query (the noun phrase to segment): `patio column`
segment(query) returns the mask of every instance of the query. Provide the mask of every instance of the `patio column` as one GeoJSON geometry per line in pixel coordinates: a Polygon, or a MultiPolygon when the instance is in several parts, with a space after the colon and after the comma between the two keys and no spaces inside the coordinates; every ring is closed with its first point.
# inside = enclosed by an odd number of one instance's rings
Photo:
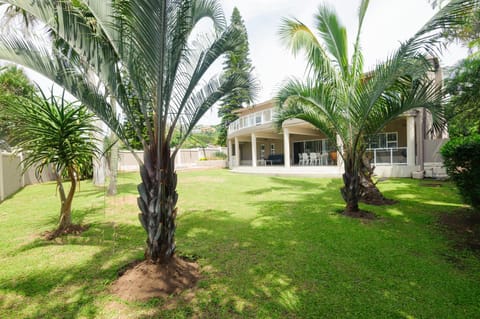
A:
{"type": "Polygon", "coordinates": [[[407,143],[407,166],[415,166],[415,118],[412,116],[408,116],[406,120],[407,121],[406,125],[407,143]]]}
{"type": "Polygon", "coordinates": [[[235,161],[234,166],[240,166],[240,153],[238,137],[235,137],[235,161]]]}
{"type": "Polygon", "coordinates": [[[251,133],[251,143],[252,153],[252,167],[256,167],[257,165],[257,148],[256,137],[255,133],[251,133]]]}
{"type": "Polygon", "coordinates": [[[339,148],[339,151],[337,151],[337,167],[343,167],[344,165],[342,154],[339,153],[343,153],[343,144],[341,139],[339,135],[337,135],[336,138],[336,142],[339,148]]]}
{"type": "Polygon", "coordinates": [[[283,128],[284,142],[284,167],[286,168],[290,168],[290,147],[289,132],[288,128],[283,128]]]}
{"type": "Polygon", "coordinates": [[[228,165],[231,169],[232,166],[234,166],[232,158],[232,152],[233,154],[232,145],[232,140],[230,139],[228,139],[228,165]]]}

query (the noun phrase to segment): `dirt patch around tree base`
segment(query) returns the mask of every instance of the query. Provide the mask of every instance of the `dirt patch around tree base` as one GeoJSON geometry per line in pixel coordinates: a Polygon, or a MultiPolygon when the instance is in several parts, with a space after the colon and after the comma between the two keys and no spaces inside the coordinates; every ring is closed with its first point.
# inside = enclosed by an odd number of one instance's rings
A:
{"type": "Polygon", "coordinates": [[[57,229],[52,231],[48,231],[44,233],[42,233],[42,237],[47,240],[53,240],[58,237],[65,235],[79,235],[85,231],[89,229],[90,225],[73,224],[63,229],[57,229]]]}
{"type": "Polygon", "coordinates": [[[467,209],[458,210],[448,214],[442,214],[439,219],[439,224],[447,230],[447,236],[453,243],[456,249],[467,249],[472,251],[480,257],[480,213],[467,209]]]}
{"type": "Polygon", "coordinates": [[[200,277],[200,273],[198,264],[192,261],[186,260],[180,257],[174,256],[168,264],[155,264],[145,261],[138,261],[131,264],[119,272],[120,277],[112,284],[110,291],[122,299],[128,301],[147,301],[153,298],[160,298],[164,299],[171,295],[175,295],[187,290],[194,288],[200,277]]]}

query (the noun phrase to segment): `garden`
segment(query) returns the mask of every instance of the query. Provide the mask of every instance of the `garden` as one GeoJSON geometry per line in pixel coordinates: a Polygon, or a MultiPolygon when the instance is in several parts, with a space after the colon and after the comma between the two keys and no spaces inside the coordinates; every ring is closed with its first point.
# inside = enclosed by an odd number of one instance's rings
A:
{"type": "Polygon", "coordinates": [[[455,216],[472,216],[468,207],[462,204],[455,188],[450,182],[404,179],[391,179],[379,183],[379,187],[387,197],[395,199],[399,203],[389,206],[360,206],[376,214],[375,220],[355,219],[339,214],[344,207],[338,190],[342,184],[339,179],[291,178],[234,174],[225,170],[179,172],[179,207],[177,238],[177,254],[188,260],[196,261],[200,268],[200,277],[194,288],[162,298],[134,301],[119,297],[112,290],[112,285],[126,266],[134,260],[143,260],[145,232],[138,222],[137,192],[138,174],[120,174],[118,182],[118,195],[106,198],[104,189],[93,187],[89,181],[81,182],[72,216],[74,222],[90,226],[83,234],[62,236],[52,241],[45,240],[41,234],[55,227],[58,217],[58,203],[50,199],[56,191],[54,183],[28,186],[0,205],[0,221],[3,229],[0,235],[0,318],[9,318],[329,318],[473,318],[479,313],[480,265],[478,246],[468,245],[479,234],[478,219],[463,229],[455,216]]]}

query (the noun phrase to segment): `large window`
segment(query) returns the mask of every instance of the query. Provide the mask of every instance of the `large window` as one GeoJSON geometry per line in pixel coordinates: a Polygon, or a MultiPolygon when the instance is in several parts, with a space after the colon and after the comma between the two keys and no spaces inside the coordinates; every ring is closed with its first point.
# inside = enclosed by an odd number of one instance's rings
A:
{"type": "Polygon", "coordinates": [[[374,135],[370,136],[367,140],[368,144],[368,148],[372,149],[385,148],[397,148],[398,146],[398,133],[396,132],[387,132],[385,133],[381,133],[374,135]]]}
{"type": "Polygon", "coordinates": [[[305,141],[299,142],[295,142],[295,143],[300,145],[300,148],[301,152],[309,153],[313,152],[318,153],[326,153],[336,149],[328,139],[321,139],[319,140],[305,141]]]}
{"type": "Polygon", "coordinates": [[[275,145],[273,142],[270,146],[270,155],[275,155],[275,145]]]}

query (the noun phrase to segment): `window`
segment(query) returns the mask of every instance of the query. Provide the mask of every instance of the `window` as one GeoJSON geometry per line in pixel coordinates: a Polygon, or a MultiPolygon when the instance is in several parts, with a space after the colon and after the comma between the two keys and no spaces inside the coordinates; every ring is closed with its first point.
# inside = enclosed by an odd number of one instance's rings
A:
{"type": "Polygon", "coordinates": [[[247,127],[255,126],[254,125],[254,115],[252,114],[248,116],[248,123],[247,127]]]}
{"type": "Polygon", "coordinates": [[[270,155],[275,155],[275,144],[272,143],[270,146],[270,155]]]}
{"type": "Polygon", "coordinates": [[[266,122],[270,122],[271,120],[271,110],[267,110],[263,112],[264,121],[266,122]]]}
{"type": "Polygon", "coordinates": [[[261,125],[262,123],[262,114],[260,113],[256,113],[255,118],[255,124],[257,125],[261,125]]]}
{"type": "Polygon", "coordinates": [[[391,133],[387,133],[386,136],[386,140],[387,148],[397,148],[398,146],[398,139],[397,132],[393,132],[391,133]]]}
{"type": "Polygon", "coordinates": [[[385,148],[397,148],[398,146],[398,133],[396,132],[389,132],[385,133],[381,133],[367,137],[368,148],[372,149],[385,148]]]}
{"type": "Polygon", "coordinates": [[[265,144],[261,144],[260,154],[260,158],[263,160],[265,157],[265,144]]]}

